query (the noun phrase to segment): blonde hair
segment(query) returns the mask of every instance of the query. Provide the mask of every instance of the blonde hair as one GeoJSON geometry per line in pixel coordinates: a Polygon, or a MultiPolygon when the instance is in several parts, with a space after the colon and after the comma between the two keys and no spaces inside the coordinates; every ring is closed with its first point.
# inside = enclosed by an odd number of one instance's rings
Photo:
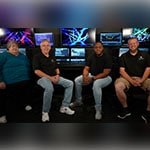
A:
{"type": "Polygon", "coordinates": [[[7,49],[8,49],[14,44],[18,46],[18,43],[14,40],[9,40],[7,44],[7,49]]]}

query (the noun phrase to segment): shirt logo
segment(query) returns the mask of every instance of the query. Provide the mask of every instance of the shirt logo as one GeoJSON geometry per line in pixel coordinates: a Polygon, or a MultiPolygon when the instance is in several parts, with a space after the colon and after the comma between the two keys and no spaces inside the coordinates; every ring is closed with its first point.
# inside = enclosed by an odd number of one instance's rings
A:
{"type": "Polygon", "coordinates": [[[137,59],[140,60],[144,60],[143,56],[141,56],[137,59]]]}
{"type": "Polygon", "coordinates": [[[51,59],[51,62],[54,63],[55,62],[54,59],[51,59]]]}

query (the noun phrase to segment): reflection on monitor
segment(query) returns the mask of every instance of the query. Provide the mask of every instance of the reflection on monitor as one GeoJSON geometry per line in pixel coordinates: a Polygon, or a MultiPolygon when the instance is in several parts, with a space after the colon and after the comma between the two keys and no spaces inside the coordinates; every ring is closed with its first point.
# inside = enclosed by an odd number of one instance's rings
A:
{"type": "Polygon", "coordinates": [[[71,59],[71,62],[85,62],[85,59],[71,59]]]}
{"type": "Polygon", "coordinates": [[[125,48],[121,47],[119,50],[119,57],[123,54],[127,52],[129,49],[130,48],[125,48]]]}
{"type": "Polygon", "coordinates": [[[19,47],[34,47],[35,44],[34,43],[33,29],[31,28],[1,28],[2,35],[1,33],[0,38],[0,42],[2,46],[5,46],[6,45],[8,41],[13,40],[17,41],[19,45],[19,47]]]}
{"type": "Polygon", "coordinates": [[[19,48],[20,53],[24,54],[25,56],[26,54],[26,48],[19,48]]]}
{"type": "Polygon", "coordinates": [[[140,43],[140,45],[144,45],[149,44],[150,40],[150,28],[124,28],[122,29],[123,39],[123,43],[126,44],[127,44],[128,39],[132,37],[136,37],[140,43]]]}
{"type": "Polygon", "coordinates": [[[120,46],[122,43],[122,35],[119,31],[118,33],[114,32],[109,32],[105,33],[101,33],[100,36],[100,40],[103,44],[105,46],[120,46]]]}
{"type": "Polygon", "coordinates": [[[71,60],[67,58],[68,59],[63,58],[59,58],[55,60],[58,62],[69,62],[71,60]]]}
{"type": "Polygon", "coordinates": [[[35,40],[36,46],[39,46],[42,40],[47,39],[50,43],[52,47],[54,44],[54,37],[53,33],[34,33],[35,40]]]}
{"type": "Polygon", "coordinates": [[[85,57],[85,48],[71,48],[71,57],[85,57]]]}
{"type": "Polygon", "coordinates": [[[62,46],[93,46],[94,42],[95,44],[96,33],[96,29],[94,28],[61,28],[60,30],[61,42],[62,46]]]}
{"type": "Polygon", "coordinates": [[[8,50],[5,48],[0,48],[0,53],[2,53],[8,50]]]}
{"type": "Polygon", "coordinates": [[[139,48],[139,51],[148,52],[149,52],[149,48],[139,48]]]}
{"type": "Polygon", "coordinates": [[[55,48],[55,56],[58,57],[65,57],[69,56],[69,48],[55,48]]]}

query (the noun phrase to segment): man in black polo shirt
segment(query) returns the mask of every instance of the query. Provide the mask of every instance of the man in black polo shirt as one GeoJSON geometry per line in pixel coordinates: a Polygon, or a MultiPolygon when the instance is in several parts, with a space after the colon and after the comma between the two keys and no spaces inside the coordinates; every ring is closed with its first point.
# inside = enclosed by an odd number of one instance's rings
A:
{"type": "Polygon", "coordinates": [[[150,57],[148,53],[144,52],[140,52],[138,49],[139,43],[137,39],[138,38],[130,38],[128,41],[129,51],[122,55],[120,59],[120,75],[122,76],[115,81],[115,86],[116,94],[119,100],[123,107],[123,108],[122,112],[117,117],[123,119],[131,115],[131,113],[128,108],[126,92],[131,86],[135,87],[139,87],[143,89],[148,92],[149,95],[147,101],[147,109],[145,113],[143,113],[142,118],[143,119],[147,122],[149,121],[150,117],[150,77],[149,79],[150,73],[150,57]]]}
{"type": "Polygon", "coordinates": [[[106,53],[104,52],[104,48],[101,42],[97,42],[94,46],[94,53],[88,58],[87,63],[83,70],[83,74],[75,78],[75,93],[76,101],[70,104],[71,107],[79,106],[82,105],[82,97],[81,95],[82,91],[82,87],[83,85],[87,85],[93,82],[93,93],[95,101],[95,107],[96,111],[95,118],[96,120],[100,120],[102,117],[101,110],[102,92],[102,88],[106,87],[107,86],[112,82],[112,78],[109,75],[111,71],[112,65],[112,60],[110,56],[106,53]]]}
{"type": "Polygon", "coordinates": [[[44,122],[49,121],[49,111],[51,107],[52,98],[54,89],[53,85],[57,85],[56,84],[63,86],[65,89],[64,100],[63,98],[61,109],[60,107],[60,112],[63,113],[65,113],[69,115],[72,115],[76,112],[69,108],[69,105],[72,97],[73,87],[73,82],[60,76],[60,71],[56,63],[56,59],[50,54],[51,48],[50,44],[48,40],[43,40],[40,45],[41,53],[38,54],[34,56],[33,61],[33,68],[36,75],[40,78],[37,82],[44,90],[43,98],[42,117],[42,121],[44,122]]]}

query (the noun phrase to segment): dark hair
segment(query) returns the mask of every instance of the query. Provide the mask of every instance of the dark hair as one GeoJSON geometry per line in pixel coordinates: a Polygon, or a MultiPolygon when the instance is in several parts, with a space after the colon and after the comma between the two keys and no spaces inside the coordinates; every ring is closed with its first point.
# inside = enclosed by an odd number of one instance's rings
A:
{"type": "Polygon", "coordinates": [[[104,44],[100,41],[96,41],[94,44],[94,46],[98,43],[100,43],[102,45],[104,44]]]}

